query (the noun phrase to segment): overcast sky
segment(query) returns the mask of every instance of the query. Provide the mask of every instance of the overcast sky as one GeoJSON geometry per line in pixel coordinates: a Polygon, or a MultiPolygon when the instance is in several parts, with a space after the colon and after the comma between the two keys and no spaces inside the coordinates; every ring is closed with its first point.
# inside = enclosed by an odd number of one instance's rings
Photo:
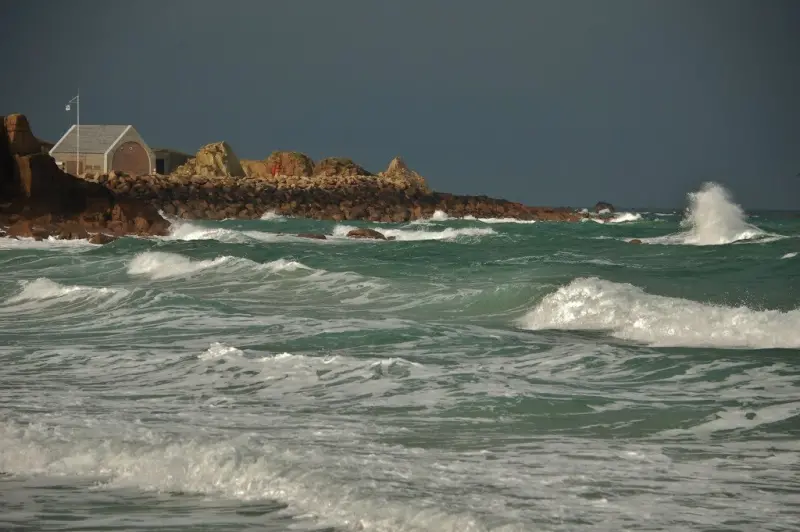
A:
{"type": "Polygon", "coordinates": [[[168,147],[193,152],[206,143],[226,139],[240,158],[260,159],[277,149],[300,150],[315,158],[347,155],[372,171],[383,170],[393,156],[401,155],[438,190],[491,195],[534,204],[585,206],[604,199],[622,206],[684,206],[686,193],[708,179],[725,184],[746,208],[800,208],[800,50],[800,1],[796,0],[531,0],[275,1],[137,0],[132,2],[73,0],[66,2],[0,2],[0,45],[3,51],[0,113],[27,113],[38,136],[55,142],[76,119],[63,106],[81,88],[81,123],[133,124],[151,147],[168,147]]]}

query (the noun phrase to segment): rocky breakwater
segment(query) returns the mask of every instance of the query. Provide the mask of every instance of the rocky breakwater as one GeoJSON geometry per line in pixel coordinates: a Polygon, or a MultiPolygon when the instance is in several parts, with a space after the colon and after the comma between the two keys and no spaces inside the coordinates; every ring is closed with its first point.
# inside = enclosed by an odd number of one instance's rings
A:
{"type": "Polygon", "coordinates": [[[42,151],[41,142],[33,135],[27,118],[19,113],[3,117],[3,127],[0,131],[0,234],[13,238],[26,237],[41,239],[50,237],[70,239],[88,238],[97,243],[103,243],[124,234],[161,235],[168,233],[169,225],[150,203],[126,196],[118,196],[107,188],[65,173],[56,164],[53,158],[42,151]]]}
{"type": "Polygon", "coordinates": [[[225,142],[206,145],[194,157],[169,175],[130,176],[113,174],[86,177],[119,195],[149,202],[167,215],[190,219],[258,219],[269,211],[281,215],[334,220],[366,220],[376,222],[403,222],[432,216],[435,211],[442,210],[455,217],[472,216],[482,218],[514,218],[528,220],[576,221],[582,216],[571,209],[530,207],[514,202],[482,196],[469,196],[431,192],[424,178],[409,168],[399,157],[393,160],[385,171],[373,174],[349,159],[329,158],[316,162],[300,152],[275,152],[262,161],[240,161],[225,142]]]}

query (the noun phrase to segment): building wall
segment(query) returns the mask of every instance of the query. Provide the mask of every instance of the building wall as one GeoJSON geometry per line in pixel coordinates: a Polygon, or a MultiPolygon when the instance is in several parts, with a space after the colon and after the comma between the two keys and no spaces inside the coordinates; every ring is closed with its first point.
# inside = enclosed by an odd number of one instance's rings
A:
{"type": "Polygon", "coordinates": [[[65,171],[73,175],[77,175],[89,172],[97,174],[105,172],[105,158],[103,154],[98,154],[80,153],[80,167],[77,172],[75,163],[76,159],[76,153],[54,153],[52,155],[57,162],[60,163],[65,171]]]}
{"type": "Polygon", "coordinates": [[[158,171],[164,175],[169,174],[175,170],[178,167],[185,163],[191,156],[183,153],[167,150],[157,150],[155,153],[157,163],[158,171]]]}
{"type": "Polygon", "coordinates": [[[109,148],[105,155],[104,170],[106,172],[113,171],[112,164],[116,150],[121,146],[128,142],[137,142],[144,148],[148,155],[149,163],[149,173],[155,172],[155,156],[153,152],[138,133],[132,126],[121,136],[114,145],[109,148]]]}

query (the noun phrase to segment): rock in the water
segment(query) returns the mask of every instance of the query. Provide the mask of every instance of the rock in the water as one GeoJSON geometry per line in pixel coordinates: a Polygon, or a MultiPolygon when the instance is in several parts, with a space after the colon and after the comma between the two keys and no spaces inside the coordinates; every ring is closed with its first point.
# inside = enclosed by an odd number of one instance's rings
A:
{"type": "Polygon", "coordinates": [[[595,205],[594,210],[597,213],[611,213],[615,212],[615,208],[611,203],[601,201],[595,205]]]}
{"type": "Polygon", "coordinates": [[[348,177],[365,176],[373,175],[350,159],[344,158],[331,157],[323,159],[316,164],[314,168],[314,176],[344,176],[348,177]]]}
{"type": "Polygon", "coordinates": [[[70,240],[88,239],[89,235],[85,228],[80,224],[76,222],[69,222],[62,225],[60,230],[57,235],[59,239],[70,240]]]}
{"type": "Polygon", "coordinates": [[[406,189],[410,188],[423,193],[429,193],[430,191],[425,179],[419,174],[408,167],[401,157],[395,157],[390,163],[386,171],[378,175],[404,181],[408,185],[400,188],[406,189]]]}
{"type": "Polygon", "coordinates": [[[314,163],[312,159],[306,155],[302,153],[294,151],[275,151],[264,162],[264,170],[265,175],[257,177],[287,176],[310,177],[314,174],[314,163]]]}
{"type": "Polygon", "coordinates": [[[195,156],[174,170],[173,175],[186,176],[221,177],[245,177],[245,172],[238,158],[228,144],[224,141],[209,144],[201,148],[195,156]]]}
{"type": "Polygon", "coordinates": [[[383,240],[387,240],[386,236],[379,232],[375,230],[367,228],[359,228],[351,230],[347,233],[347,237],[353,238],[376,239],[383,240]]]}
{"type": "Polygon", "coordinates": [[[300,233],[296,235],[299,237],[313,239],[325,240],[327,239],[326,235],[317,233],[300,233]]]}
{"type": "Polygon", "coordinates": [[[642,244],[642,240],[634,238],[634,239],[629,240],[628,243],[633,244],[642,244]]]}
{"type": "Polygon", "coordinates": [[[118,238],[111,235],[100,233],[96,233],[89,238],[89,243],[96,244],[103,245],[114,241],[118,238]]]}

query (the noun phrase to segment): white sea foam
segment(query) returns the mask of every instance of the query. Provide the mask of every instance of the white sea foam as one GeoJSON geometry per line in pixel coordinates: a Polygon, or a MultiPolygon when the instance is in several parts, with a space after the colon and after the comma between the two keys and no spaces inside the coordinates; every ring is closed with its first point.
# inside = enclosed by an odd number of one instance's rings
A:
{"type": "MultiPolygon", "coordinates": [[[[393,455],[378,452],[354,461],[350,459],[339,462],[338,456],[325,449],[308,449],[303,446],[287,449],[251,438],[218,441],[182,440],[123,425],[109,426],[108,435],[101,435],[85,430],[56,429],[40,425],[17,426],[3,422],[0,426],[0,470],[13,474],[82,477],[97,480],[94,489],[134,489],[157,492],[201,493],[243,501],[270,500],[284,502],[299,524],[304,519],[348,529],[374,532],[436,530],[457,530],[465,532],[486,532],[487,526],[469,512],[453,513],[444,507],[407,500],[387,501],[372,493],[369,480],[359,481],[359,471],[376,471],[389,481],[395,468],[388,468],[383,460],[393,455]]],[[[412,470],[415,476],[427,474],[423,467],[417,466],[412,470]]],[[[503,530],[524,530],[506,526],[503,530]]]]}
{"type": "Polygon", "coordinates": [[[244,356],[244,353],[240,349],[217,342],[211,344],[207,350],[198,356],[199,359],[204,360],[213,360],[223,358],[235,358],[244,356]]]}
{"type": "MultiPolygon", "coordinates": [[[[468,227],[466,228],[446,228],[442,230],[431,230],[421,229],[417,230],[399,229],[391,229],[381,228],[379,231],[387,237],[393,237],[398,241],[450,240],[454,240],[460,237],[477,237],[497,234],[492,228],[476,228],[468,227]]],[[[347,233],[357,227],[339,224],[333,229],[333,237],[346,237],[347,233]]]]}
{"type": "Polygon", "coordinates": [[[730,193],[717,183],[705,183],[698,192],[689,193],[689,207],[684,218],[681,222],[682,226],[688,228],[686,232],[658,237],[641,239],[643,243],[662,244],[677,244],[702,246],[711,245],[720,245],[752,240],[761,242],[772,241],[783,237],[779,235],[772,235],[745,221],[746,217],[743,209],[732,201],[730,193]]]}
{"type": "Polygon", "coordinates": [[[262,215],[260,219],[264,221],[282,222],[287,220],[285,217],[279,214],[274,211],[267,211],[262,215]]]}
{"type": "Polygon", "coordinates": [[[610,218],[601,218],[594,216],[587,218],[582,218],[581,221],[585,222],[589,220],[602,224],[611,223],[616,224],[640,221],[644,218],[641,213],[621,212],[616,214],[610,218]]]}
{"type": "Polygon", "coordinates": [[[608,220],[608,223],[625,223],[638,221],[642,221],[642,214],[639,213],[624,212],[618,213],[612,218],[608,220]]]}
{"type": "Polygon", "coordinates": [[[99,247],[99,245],[93,244],[87,240],[75,239],[66,240],[49,237],[49,238],[37,241],[35,238],[0,238],[0,250],[5,249],[36,249],[47,250],[51,249],[66,250],[82,251],[99,247]]]}
{"type": "Polygon", "coordinates": [[[784,312],[773,310],[758,311],[743,307],[725,307],[677,298],[649,294],[634,285],[616,283],[596,278],[579,278],[545,297],[532,311],[519,320],[519,326],[531,330],[549,329],[610,331],[613,336],[656,346],[739,348],[800,348],[800,309],[784,312]]]}
{"type": "MultiPolygon", "coordinates": [[[[504,217],[506,218],[473,218],[479,221],[488,224],[533,224],[537,222],[534,220],[526,220],[504,217]]],[[[466,221],[467,217],[464,218],[466,221]]]]}
{"type": "Polygon", "coordinates": [[[185,276],[206,270],[224,267],[231,270],[238,270],[247,269],[255,271],[260,270],[275,273],[286,271],[307,270],[313,270],[297,261],[286,259],[281,259],[261,264],[244,258],[229,256],[222,256],[207,260],[195,260],[179,254],[166,252],[142,252],[133,258],[128,268],[128,274],[136,276],[144,276],[154,280],[185,276]]]}
{"type": "Polygon", "coordinates": [[[435,221],[446,221],[450,219],[449,215],[444,211],[440,210],[435,210],[435,211],[431,217],[430,220],[435,221]]]}
{"type": "Polygon", "coordinates": [[[782,259],[788,259],[796,257],[798,254],[798,252],[789,252],[791,253],[787,253],[780,258],[782,259]]]}
{"type": "Polygon", "coordinates": [[[8,299],[8,303],[15,303],[27,301],[37,301],[53,299],[66,300],[72,300],[88,298],[100,298],[117,295],[125,295],[129,292],[123,289],[116,289],[101,287],[94,287],[75,285],[64,285],[46,278],[39,278],[32,281],[21,281],[22,291],[8,299]]]}

